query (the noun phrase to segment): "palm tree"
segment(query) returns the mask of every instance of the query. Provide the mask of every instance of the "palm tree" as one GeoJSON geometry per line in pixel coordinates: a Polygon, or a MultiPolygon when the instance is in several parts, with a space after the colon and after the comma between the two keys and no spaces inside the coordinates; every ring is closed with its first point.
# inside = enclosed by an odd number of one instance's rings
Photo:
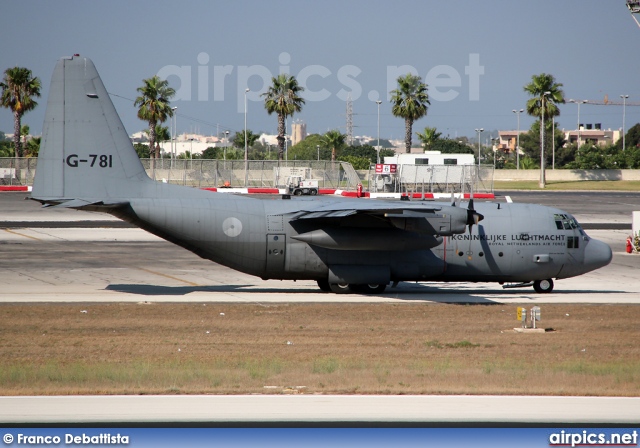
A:
{"type": "MultiPolygon", "coordinates": [[[[526,102],[526,110],[529,115],[541,118],[541,123],[547,118],[551,118],[560,115],[560,111],[556,104],[565,103],[564,94],[561,88],[564,85],[556,82],[554,76],[550,74],[543,73],[539,75],[533,75],[531,83],[524,86],[524,91],[533,96],[526,102]]],[[[543,188],[546,182],[545,177],[543,154],[541,148],[541,171],[540,186],[543,188]]],[[[544,141],[544,134],[550,126],[546,124],[540,127],[541,142],[544,141]]],[[[547,123],[551,123],[550,119],[547,123]]]]}
{"type": "Polygon", "coordinates": [[[278,117],[278,137],[277,137],[279,149],[278,160],[282,160],[284,155],[285,131],[285,120],[287,116],[293,116],[295,112],[300,112],[306,101],[298,95],[305,89],[298,84],[296,77],[286,74],[282,74],[272,78],[272,85],[261,96],[265,96],[265,107],[269,115],[275,112],[278,117]]]}
{"type": "Polygon", "coordinates": [[[21,133],[21,120],[24,113],[34,109],[38,104],[32,97],[39,97],[41,84],[38,78],[32,76],[31,70],[21,67],[15,67],[5,70],[3,79],[0,83],[0,88],[2,88],[2,93],[0,97],[0,104],[4,107],[12,110],[14,117],[14,152],[16,159],[16,178],[20,178],[18,163],[20,157],[22,157],[22,148],[20,139],[21,133]]]}
{"type": "Polygon", "coordinates": [[[561,83],[557,83],[553,75],[543,73],[539,75],[533,75],[531,83],[524,86],[524,91],[532,96],[526,103],[526,111],[530,116],[541,117],[542,112],[543,96],[544,98],[544,115],[545,119],[561,115],[557,104],[565,103],[564,94],[561,88],[564,85],[561,83]]]}
{"type": "Polygon", "coordinates": [[[334,162],[336,161],[337,153],[340,150],[344,147],[346,139],[346,134],[342,134],[337,130],[330,130],[322,137],[322,141],[324,145],[331,148],[331,161],[334,162]]]}
{"type": "MultiPolygon", "coordinates": [[[[240,149],[244,149],[245,145],[245,131],[238,131],[230,140],[233,146],[240,149]]],[[[251,148],[260,137],[260,134],[255,134],[250,130],[246,130],[247,140],[247,146],[251,148]]]]}
{"type": "Polygon", "coordinates": [[[409,74],[397,78],[398,88],[390,92],[392,96],[391,103],[393,104],[392,111],[393,116],[405,118],[405,145],[406,153],[411,153],[412,135],[412,128],[414,121],[423,117],[427,114],[427,109],[430,104],[427,91],[428,88],[426,84],[422,82],[422,77],[409,74]]]}
{"type": "Polygon", "coordinates": [[[434,142],[440,138],[442,134],[434,127],[425,127],[423,133],[417,133],[418,138],[419,138],[423,145],[425,150],[430,150],[434,142]]]}
{"type": "Polygon", "coordinates": [[[170,100],[175,94],[175,90],[168,85],[168,81],[160,79],[156,74],[153,77],[143,80],[144,85],[136,90],[141,94],[136,99],[133,106],[139,106],[137,117],[149,123],[149,140],[150,156],[153,158],[159,158],[159,147],[155,147],[156,137],[156,125],[165,121],[174,114],[170,106],[170,100]]]}

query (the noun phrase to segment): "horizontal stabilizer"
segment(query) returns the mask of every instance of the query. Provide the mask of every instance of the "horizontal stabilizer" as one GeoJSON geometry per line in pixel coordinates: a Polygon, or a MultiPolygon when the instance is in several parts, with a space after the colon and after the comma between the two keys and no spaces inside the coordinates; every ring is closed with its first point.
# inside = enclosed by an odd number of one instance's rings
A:
{"type": "Polygon", "coordinates": [[[69,200],[64,200],[59,203],[46,203],[42,204],[46,207],[59,208],[68,208],[79,209],[90,208],[94,209],[98,208],[105,209],[111,209],[120,208],[125,206],[129,204],[128,202],[119,202],[97,201],[90,201],[79,199],[73,199],[69,200]]]}

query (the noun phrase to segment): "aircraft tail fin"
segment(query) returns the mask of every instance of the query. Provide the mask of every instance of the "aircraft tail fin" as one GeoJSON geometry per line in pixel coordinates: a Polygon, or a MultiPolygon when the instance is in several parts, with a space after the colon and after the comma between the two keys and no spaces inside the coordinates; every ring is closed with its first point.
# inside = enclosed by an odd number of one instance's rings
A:
{"type": "Polygon", "coordinates": [[[43,128],[43,134],[31,198],[44,202],[62,202],[79,199],[91,202],[98,200],[113,202],[121,198],[139,197],[143,191],[143,186],[153,182],[147,175],[92,61],[75,55],[58,61],[53,74],[43,128]]]}

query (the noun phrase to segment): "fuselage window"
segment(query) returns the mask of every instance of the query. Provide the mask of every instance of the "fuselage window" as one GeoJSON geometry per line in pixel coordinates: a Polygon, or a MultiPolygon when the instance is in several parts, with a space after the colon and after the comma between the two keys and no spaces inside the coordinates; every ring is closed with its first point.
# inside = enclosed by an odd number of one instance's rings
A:
{"type": "Polygon", "coordinates": [[[567,248],[571,249],[573,248],[578,249],[579,247],[579,237],[575,237],[571,236],[569,237],[567,237],[567,248]]]}

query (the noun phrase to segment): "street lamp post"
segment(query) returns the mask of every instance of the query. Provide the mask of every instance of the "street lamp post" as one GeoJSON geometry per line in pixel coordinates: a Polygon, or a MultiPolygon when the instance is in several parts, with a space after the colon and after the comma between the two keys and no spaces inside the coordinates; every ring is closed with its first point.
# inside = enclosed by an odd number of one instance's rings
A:
{"type": "Polygon", "coordinates": [[[377,164],[380,164],[380,105],[382,101],[380,100],[376,100],[377,108],[377,164]]]}
{"type": "Polygon", "coordinates": [[[481,133],[485,131],[484,130],[483,128],[476,128],[475,130],[478,134],[478,165],[477,163],[478,169],[478,177],[480,173],[480,162],[481,142],[481,133]]]}
{"type": "Polygon", "coordinates": [[[581,145],[581,135],[580,114],[580,105],[583,104],[588,103],[588,100],[576,100],[570,99],[568,102],[577,104],[578,108],[578,120],[577,124],[578,140],[578,152],[581,145]]]}
{"type": "Polygon", "coordinates": [[[496,163],[496,153],[498,149],[498,147],[497,145],[500,140],[499,138],[491,138],[492,143],[493,161],[493,167],[495,171],[496,163]]]}
{"type": "Polygon", "coordinates": [[[245,89],[244,102],[245,109],[244,118],[244,164],[244,186],[246,187],[248,183],[248,155],[247,132],[247,93],[251,90],[248,88],[245,89]]]}
{"type": "Polygon", "coordinates": [[[541,118],[542,116],[541,125],[541,156],[540,168],[541,170],[540,175],[539,188],[546,188],[545,167],[544,151],[545,149],[545,141],[544,137],[545,133],[544,121],[545,115],[545,100],[547,95],[552,93],[549,91],[545,91],[542,96],[542,109],[541,118]]]}
{"type": "Polygon", "coordinates": [[[620,95],[620,96],[623,100],[623,124],[622,129],[623,147],[623,151],[625,151],[626,147],[625,127],[626,111],[626,99],[630,96],[628,95],[620,95]]]}
{"type": "Polygon", "coordinates": [[[518,171],[519,169],[519,150],[520,144],[519,146],[520,138],[520,114],[525,111],[523,110],[525,109],[522,109],[518,110],[513,110],[511,111],[517,115],[517,124],[518,122],[517,131],[517,135],[516,140],[517,138],[516,147],[516,161],[518,171]]]}
{"type": "Polygon", "coordinates": [[[317,149],[317,161],[319,161],[319,152],[320,146],[318,145],[316,145],[317,149]]]}
{"type": "Polygon", "coordinates": [[[177,107],[172,107],[173,114],[171,122],[171,147],[172,163],[173,165],[173,161],[176,157],[176,149],[177,129],[177,107]],[[174,132],[174,128],[175,126],[175,130],[174,132]]]}
{"type": "Polygon", "coordinates": [[[223,151],[223,160],[227,161],[226,160],[226,151],[228,147],[229,141],[229,137],[230,131],[226,130],[228,131],[225,131],[225,143],[223,151]]]}

